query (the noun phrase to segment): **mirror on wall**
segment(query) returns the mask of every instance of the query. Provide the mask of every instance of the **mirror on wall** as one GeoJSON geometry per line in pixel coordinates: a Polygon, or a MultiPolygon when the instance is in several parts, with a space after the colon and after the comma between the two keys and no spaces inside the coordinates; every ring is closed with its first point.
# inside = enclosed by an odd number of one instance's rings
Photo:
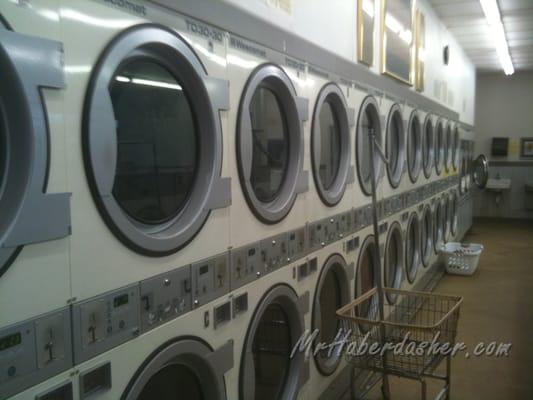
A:
{"type": "Polygon", "coordinates": [[[412,83],[411,64],[412,55],[411,51],[414,37],[413,32],[413,9],[411,0],[382,0],[381,41],[382,50],[381,65],[381,72],[409,85],[412,83]]]}
{"type": "Polygon", "coordinates": [[[416,27],[415,32],[415,89],[420,92],[424,91],[425,67],[425,17],[423,13],[417,10],[415,20],[416,27]]]}
{"type": "Polygon", "coordinates": [[[369,66],[373,66],[374,48],[374,42],[375,10],[376,0],[358,0],[357,21],[358,49],[358,61],[369,66]]]}

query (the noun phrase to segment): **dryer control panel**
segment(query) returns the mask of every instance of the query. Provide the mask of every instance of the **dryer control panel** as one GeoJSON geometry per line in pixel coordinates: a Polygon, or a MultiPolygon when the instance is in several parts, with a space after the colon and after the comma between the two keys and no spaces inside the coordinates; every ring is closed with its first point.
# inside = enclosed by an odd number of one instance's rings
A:
{"type": "Polygon", "coordinates": [[[70,329],[71,321],[69,307],[55,312],[0,330],[0,398],[6,398],[22,390],[70,368],[73,364],[71,348],[71,338],[70,329]]]}
{"type": "Polygon", "coordinates": [[[287,261],[291,262],[305,256],[307,248],[307,229],[304,227],[296,230],[288,233],[288,256],[287,261]]]}
{"type": "Polygon", "coordinates": [[[230,275],[229,254],[226,253],[221,255],[202,261],[192,265],[192,280],[193,308],[207,303],[228,293],[230,289],[230,275]]]}
{"type": "Polygon", "coordinates": [[[139,334],[139,285],[132,285],[74,305],[73,310],[74,358],[76,363],[84,361],[129,340],[139,334]]]}
{"type": "Polygon", "coordinates": [[[231,251],[231,290],[234,290],[252,281],[261,276],[261,251],[259,243],[256,243],[231,251]]]}

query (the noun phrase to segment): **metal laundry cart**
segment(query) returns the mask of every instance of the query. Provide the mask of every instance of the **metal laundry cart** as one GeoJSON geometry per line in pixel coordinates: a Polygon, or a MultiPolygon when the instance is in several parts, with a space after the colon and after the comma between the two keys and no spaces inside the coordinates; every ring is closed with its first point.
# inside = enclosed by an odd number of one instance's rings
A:
{"type": "Polygon", "coordinates": [[[370,156],[374,231],[375,241],[377,286],[338,310],[337,315],[341,320],[348,335],[347,361],[352,365],[355,371],[369,371],[382,375],[382,392],[385,399],[391,399],[388,377],[390,375],[417,380],[421,385],[421,399],[427,400],[427,388],[426,377],[444,380],[444,386],[434,400],[450,399],[451,353],[455,343],[462,297],[421,292],[400,290],[383,287],[381,276],[381,257],[380,252],[376,194],[376,175],[374,161],[375,149],[384,162],[389,162],[376,140],[373,129],[369,129],[370,156]],[[446,373],[441,376],[434,371],[443,360],[446,360],[446,373]],[[385,294],[396,299],[395,304],[384,304],[385,294]]]}

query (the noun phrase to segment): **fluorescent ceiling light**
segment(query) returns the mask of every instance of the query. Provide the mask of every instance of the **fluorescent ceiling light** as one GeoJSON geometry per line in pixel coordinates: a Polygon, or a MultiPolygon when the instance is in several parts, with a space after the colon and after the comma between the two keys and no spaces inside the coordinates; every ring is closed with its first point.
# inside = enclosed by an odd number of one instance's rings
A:
{"type": "Polygon", "coordinates": [[[510,75],[514,73],[514,67],[510,56],[507,42],[504,29],[502,22],[499,8],[496,0],[480,0],[480,3],[491,30],[491,34],[496,45],[496,49],[500,62],[506,75],[510,75]]]}

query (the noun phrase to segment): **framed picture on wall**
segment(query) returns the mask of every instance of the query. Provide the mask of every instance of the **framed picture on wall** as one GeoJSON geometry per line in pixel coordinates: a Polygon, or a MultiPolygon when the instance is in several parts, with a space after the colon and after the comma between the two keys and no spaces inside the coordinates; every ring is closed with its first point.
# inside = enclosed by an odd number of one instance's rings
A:
{"type": "Polygon", "coordinates": [[[420,92],[424,91],[425,69],[425,15],[418,10],[416,11],[415,22],[416,25],[415,30],[415,89],[420,92]]]}
{"type": "Polygon", "coordinates": [[[358,61],[372,67],[374,54],[374,42],[375,0],[359,0],[357,8],[357,35],[358,61]]]}
{"type": "Polygon", "coordinates": [[[522,138],[521,141],[521,150],[520,157],[523,158],[533,158],[533,138],[522,138]]]}
{"type": "Polygon", "coordinates": [[[414,39],[413,31],[414,21],[414,11],[413,4],[415,3],[410,0],[382,0],[381,27],[381,73],[392,77],[411,86],[413,80],[412,61],[413,56],[412,47],[414,39]]]}

